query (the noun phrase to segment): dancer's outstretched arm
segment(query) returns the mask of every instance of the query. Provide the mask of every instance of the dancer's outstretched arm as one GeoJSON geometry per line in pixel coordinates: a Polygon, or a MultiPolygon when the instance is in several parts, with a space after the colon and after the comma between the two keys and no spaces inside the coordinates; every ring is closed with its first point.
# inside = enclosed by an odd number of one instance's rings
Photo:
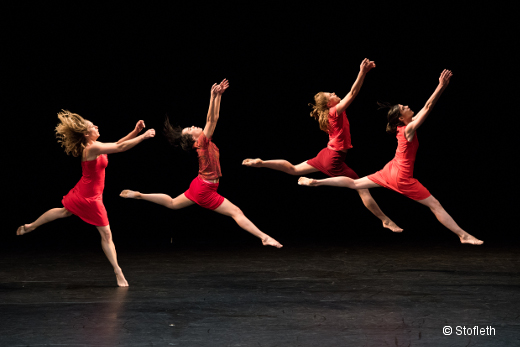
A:
{"type": "Polygon", "coordinates": [[[366,73],[376,66],[374,62],[369,60],[367,57],[362,62],[360,66],[360,71],[358,74],[357,78],[352,87],[350,91],[336,106],[337,113],[340,114],[350,105],[359,92],[363,83],[366,73]]]}
{"type": "Polygon", "coordinates": [[[423,108],[419,111],[417,115],[413,117],[411,122],[406,126],[405,133],[406,138],[410,141],[413,137],[416,131],[422,124],[424,122],[441,95],[448,85],[453,72],[449,70],[444,69],[439,78],[439,83],[437,87],[434,92],[428,100],[423,108]]]}
{"type": "Polygon", "coordinates": [[[218,91],[215,100],[214,107],[214,111],[215,117],[218,121],[219,117],[221,99],[222,95],[229,86],[229,81],[226,80],[228,79],[224,79],[218,86],[218,91]]]}
{"type": "Polygon", "coordinates": [[[135,146],[145,140],[151,138],[155,136],[155,129],[150,129],[143,134],[136,137],[132,139],[121,142],[113,143],[107,143],[95,142],[85,150],[88,150],[87,157],[93,157],[102,154],[107,154],[123,152],[135,146]]]}
{"type": "Polygon", "coordinates": [[[132,131],[127,135],[116,142],[119,143],[135,138],[145,127],[145,124],[143,120],[139,120],[136,125],[133,131],[132,131]]]}
{"type": "Polygon", "coordinates": [[[203,131],[205,136],[209,139],[211,138],[214,132],[219,116],[220,102],[220,98],[216,99],[221,96],[221,92],[222,88],[226,89],[229,85],[228,81],[225,79],[219,84],[214,84],[211,89],[210,102],[207,117],[206,124],[203,131]]]}

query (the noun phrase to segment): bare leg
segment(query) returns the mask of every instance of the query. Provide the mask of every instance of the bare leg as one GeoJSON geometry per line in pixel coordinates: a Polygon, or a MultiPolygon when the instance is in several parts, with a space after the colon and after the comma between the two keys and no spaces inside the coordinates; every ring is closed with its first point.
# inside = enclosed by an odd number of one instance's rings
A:
{"type": "Polygon", "coordinates": [[[343,176],[339,176],[337,177],[333,177],[322,179],[312,179],[304,177],[300,177],[298,181],[298,185],[313,186],[321,186],[325,185],[328,186],[345,187],[353,189],[366,189],[371,188],[382,187],[375,183],[366,177],[361,178],[355,180],[351,178],[343,176]]]}
{"type": "Polygon", "coordinates": [[[319,171],[319,170],[315,168],[310,165],[306,161],[297,165],[294,165],[289,162],[285,160],[267,160],[265,161],[258,158],[254,159],[245,159],[242,164],[243,165],[253,167],[264,167],[284,172],[288,174],[295,175],[303,175],[319,171]]]}
{"type": "Polygon", "coordinates": [[[446,227],[459,236],[461,243],[466,243],[475,245],[479,245],[483,244],[483,241],[479,240],[468,233],[458,226],[456,222],[453,219],[445,210],[439,202],[439,201],[432,196],[430,196],[423,200],[418,200],[418,202],[430,208],[440,222],[446,227]]]}
{"type": "Polygon", "coordinates": [[[114,243],[113,243],[111,230],[109,225],[107,226],[98,226],[97,228],[101,235],[101,242],[102,248],[109,261],[113,267],[117,282],[118,286],[123,287],[127,287],[128,283],[125,278],[121,269],[118,264],[117,259],[117,255],[114,243]]]}
{"type": "Polygon", "coordinates": [[[240,209],[229,201],[230,200],[225,199],[224,202],[214,211],[224,215],[232,217],[241,228],[249,232],[262,240],[263,245],[268,245],[273,246],[277,248],[281,248],[282,246],[280,243],[268,235],[260,231],[243,213],[240,209]]]}
{"type": "Polygon", "coordinates": [[[40,216],[37,220],[32,223],[23,225],[19,227],[17,231],[17,235],[22,235],[26,233],[30,232],[42,225],[57,219],[62,218],[68,217],[73,214],[64,208],[54,208],[49,210],[40,216]]]}
{"type": "Polygon", "coordinates": [[[188,199],[184,194],[184,193],[180,195],[173,199],[168,195],[164,194],[144,194],[136,191],[128,190],[123,190],[120,195],[121,197],[126,198],[140,199],[152,202],[166,207],[174,210],[183,208],[194,204],[194,202],[188,199]]]}
{"type": "Polygon", "coordinates": [[[384,228],[387,228],[394,232],[401,232],[404,230],[399,227],[388,217],[383,213],[371,195],[368,189],[359,189],[357,190],[366,208],[382,221],[384,228]]]}
{"type": "Polygon", "coordinates": [[[325,185],[341,187],[345,187],[357,190],[365,206],[370,211],[383,222],[383,226],[395,232],[402,232],[403,229],[399,227],[389,218],[383,213],[369,192],[368,188],[382,187],[366,177],[355,180],[351,178],[343,176],[338,176],[319,180],[300,177],[298,184],[309,186],[318,186],[325,185]]]}

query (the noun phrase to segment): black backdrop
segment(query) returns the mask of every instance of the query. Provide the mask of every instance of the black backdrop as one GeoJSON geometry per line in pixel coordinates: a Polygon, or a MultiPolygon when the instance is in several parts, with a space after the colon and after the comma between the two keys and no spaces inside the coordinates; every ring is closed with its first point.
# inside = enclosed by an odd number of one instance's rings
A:
{"type": "MultiPolygon", "coordinates": [[[[204,126],[211,84],[228,77],[231,87],[223,96],[220,119],[213,139],[220,149],[223,177],[218,191],[241,208],[258,227],[288,246],[295,243],[370,241],[380,237],[395,240],[363,206],[357,194],[346,189],[299,187],[295,177],[267,169],[241,167],[244,157],[284,158],[296,164],[313,157],[327,144],[327,136],[310,117],[308,104],[317,91],[332,91],[345,96],[358,74],[360,61],[367,56],[378,65],[367,76],[360,94],[348,110],[353,146],[345,161],[361,176],[375,172],[394,156],[396,138],[385,133],[385,113],[376,109],[376,100],[407,104],[417,113],[435,88],[443,68],[454,71],[452,82],[419,132],[420,144],[414,173],[464,229],[487,242],[514,242],[518,229],[513,222],[517,206],[516,162],[516,57],[512,9],[471,6],[439,6],[354,3],[305,5],[295,2],[272,6],[244,4],[175,4],[170,7],[69,5],[61,8],[5,6],[3,26],[3,101],[0,106],[3,125],[4,164],[3,168],[4,198],[2,244],[12,247],[22,242],[13,234],[18,224],[31,222],[49,208],[61,206],[61,199],[81,177],[80,159],[65,155],[53,136],[59,109],[75,111],[99,126],[102,142],[116,141],[132,130],[139,118],[158,131],[158,135],[127,152],[109,156],[104,199],[117,245],[253,243],[258,242],[227,218],[195,206],[175,212],[147,202],[124,200],[117,196],[125,188],[149,192],[162,192],[175,196],[185,191],[197,173],[196,158],[169,147],[159,131],[166,113],[176,124],[204,126]]],[[[453,234],[438,223],[428,209],[394,192],[382,188],[370,190],[384,212],[406,230],[399,240],[426,242],[458,242],[453,234]]],[[[74,216],[42,227],[23,242],[37,244],[97,244],[97,231],[74,216]]]]}

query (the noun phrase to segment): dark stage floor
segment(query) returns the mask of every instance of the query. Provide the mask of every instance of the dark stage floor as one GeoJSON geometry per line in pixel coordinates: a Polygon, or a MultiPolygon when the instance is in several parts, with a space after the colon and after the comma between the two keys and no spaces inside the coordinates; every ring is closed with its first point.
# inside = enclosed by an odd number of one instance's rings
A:
{"type": "Polygon", "coordinates": [[[347,346],[520,346],[520,261],[518,248],[511,246],[489,246],[435,245],[415,243],[383,245],[366,243],[342,246],[302,245],[279,250],[265,247],[162,247],[140,249],[119,247],[119,261],[130,284],[129,289],[117,288],[108,262],[100,249],[58,249],[48,250],[37,248],[4,251],[0,255],[0,346],[347,346]],[[466,335],[457,336],[457,326],[467,328],[466,335]],[[443,335],[445,325],[453,329],[452,336],[443,335]],[[482,329],[486,336],[475,335],[475,326],[482,329]]]}

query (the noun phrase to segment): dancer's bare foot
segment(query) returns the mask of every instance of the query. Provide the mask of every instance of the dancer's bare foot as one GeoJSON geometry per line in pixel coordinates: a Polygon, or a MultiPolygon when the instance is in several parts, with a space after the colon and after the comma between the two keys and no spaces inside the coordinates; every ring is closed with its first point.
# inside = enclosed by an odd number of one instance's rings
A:
{"type": "Polygon", "coordinates": [[[140,196],[140,192],[129,190],[123,190],[120,194],[121,197],[126,198],[139,198],[140,196]]]}
{"type": "Polygon", "coordinates": [[[262,240],[263,245],[266,245],[273,246],[277,248],[281,248],[284,246],[277,241],[271,237],[269,236],[266,237],[266,238],[262,240]]]}
{"type": "Polygon", "coordinates": [[[316,186],[317,184],[317,180],[315,179],[308,178],[304,177],[300,177],[298,181],[299,186],[300,185],[311,186],[316,186]]]}
{"type": "Polygon", "coordinates": [[[393,221],[389,220],[383,222],[383,227],[386,228],[387,228],[394,232],[399,232],[399,233],[403,231],[403,229],[397,226],[393,221]]]}
{"type": "Polygon", "coordinates": [[[23,235],[31,231],[32,230],[27,230],[26,224],[25,224],[21,226],[17,229],[17,230],[16,234],[19,235],[23,235]]]}
{"type": "Polygon", "coordinates": [[[479,245],[481,245],[485,242],[483,241],[478,239],[471,235],[467,233],[462,237],[460,237],[461,243],[466,244],[479,245]]]}
{"type": "Polygon", "coordinates": [[[250,158],[243,160],[242,165],[253,167],[261,167],[262,165],[262,161],[260,158],[252,159],[248,159],[250,158]]]}
{"type": "Polygon", "coordinates": [[[117,283],[119,287],[128,287],[129,285],[123,274],[121,269],[117,270],[114,270],[114,272],[116,276],[117,283]]]}

